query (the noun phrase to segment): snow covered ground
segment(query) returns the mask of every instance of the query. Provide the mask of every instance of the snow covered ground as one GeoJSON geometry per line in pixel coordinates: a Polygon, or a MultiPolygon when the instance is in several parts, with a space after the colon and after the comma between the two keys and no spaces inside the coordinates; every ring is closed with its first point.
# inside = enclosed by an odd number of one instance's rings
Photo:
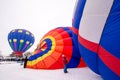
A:
{"type": "Polygon", "coordinates": [[[74,68],[68,69],[69,73],[63,73],[63,69],[51,70],[39,70],[31,69],[23,68],[23,65],[20,65],[20,63],[12,62],[4,62],[0,63],[0,80],[104,80],[101,78],[102,77],[98,75],[93,72],[88,68],[87,67],[85,68],[74,68]]]}

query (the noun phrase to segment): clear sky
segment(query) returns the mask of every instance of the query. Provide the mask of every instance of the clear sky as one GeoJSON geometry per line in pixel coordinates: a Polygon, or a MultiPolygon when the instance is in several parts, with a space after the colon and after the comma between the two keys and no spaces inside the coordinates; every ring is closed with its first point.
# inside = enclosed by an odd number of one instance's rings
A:
{"type": "Polygon", "coordinates": [[[71,26],[72,24],[72,20],[75,4],[76,0],[0,0],[0,51],[3,55],[7,55],[11,54],[12,50],[9,45],[7,40],[8,34],[12,29],[15,29],[20,28],[28,30],[34,34],[35,38],[35,42],[33,46],[29,49],[26,51],[33,51],[36,47],[36,46],[39,42],[39,41],[46,33],[52,29],[57,28],[55,27],[66,26],[71,26]]]}

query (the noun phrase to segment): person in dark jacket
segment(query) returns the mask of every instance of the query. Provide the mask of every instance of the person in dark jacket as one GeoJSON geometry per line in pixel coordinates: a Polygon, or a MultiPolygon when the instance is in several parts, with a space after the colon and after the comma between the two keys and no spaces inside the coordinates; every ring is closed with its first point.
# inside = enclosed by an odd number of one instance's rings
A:
{"type": "Polygon", "coordinates": [[[65,55],[63,53],[62,58],[64,65],[64,73],[68,73],[67,68],[68,61],[67,60],[65,55]]]}
{"type": "Polygon", "coordinates": [[[27,55],[24,60],[24,68],[26,68],[26,65],[28,60],[27,55]]]}

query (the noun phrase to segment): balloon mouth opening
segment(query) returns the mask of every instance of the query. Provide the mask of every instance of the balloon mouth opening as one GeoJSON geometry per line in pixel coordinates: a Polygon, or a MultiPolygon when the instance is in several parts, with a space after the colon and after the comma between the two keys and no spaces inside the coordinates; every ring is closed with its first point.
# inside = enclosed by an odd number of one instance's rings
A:
{"type": "Polygon", "coordinates": [[[41,50],[39,49],[35,49],[35,51],[33,51],[33,54],[37,54],[41,52],[41,50]]]}
{"type": "Polygon", "coordinates": [[[40,45],[38,46],[37,47],[33,52],[33,54],[37,54],[46,50],[48,47],[47,43],[45,41],[43,44],[43,42],[37,45],[40,45]]]}

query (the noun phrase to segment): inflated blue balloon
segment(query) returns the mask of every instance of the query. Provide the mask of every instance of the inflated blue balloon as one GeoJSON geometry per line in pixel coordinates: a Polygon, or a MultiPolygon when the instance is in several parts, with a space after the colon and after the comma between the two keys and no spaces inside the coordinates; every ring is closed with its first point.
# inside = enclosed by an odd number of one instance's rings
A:
{"type": "Polygon", "coordinates": [[[92,70],[96,73],[102,76],[104,80],[120,80],[120,0],[77,0],[76,6],[74,14],[73,23],[73,27],[79,30],[79,34],[80,36],[78,37],[79,45],[79,49],[82,57],[90,69],[92,70]]]}
{"type": "Polygon", "coordinates": [[[23,53],[24,52],[30,48],[34,43],[34,36],[30,31],[23,29],[15,29],[11,31],[10,32],[8,35],[8,41],[10,46],[14,52],[17,56],[21,56],[23,53]]]}

